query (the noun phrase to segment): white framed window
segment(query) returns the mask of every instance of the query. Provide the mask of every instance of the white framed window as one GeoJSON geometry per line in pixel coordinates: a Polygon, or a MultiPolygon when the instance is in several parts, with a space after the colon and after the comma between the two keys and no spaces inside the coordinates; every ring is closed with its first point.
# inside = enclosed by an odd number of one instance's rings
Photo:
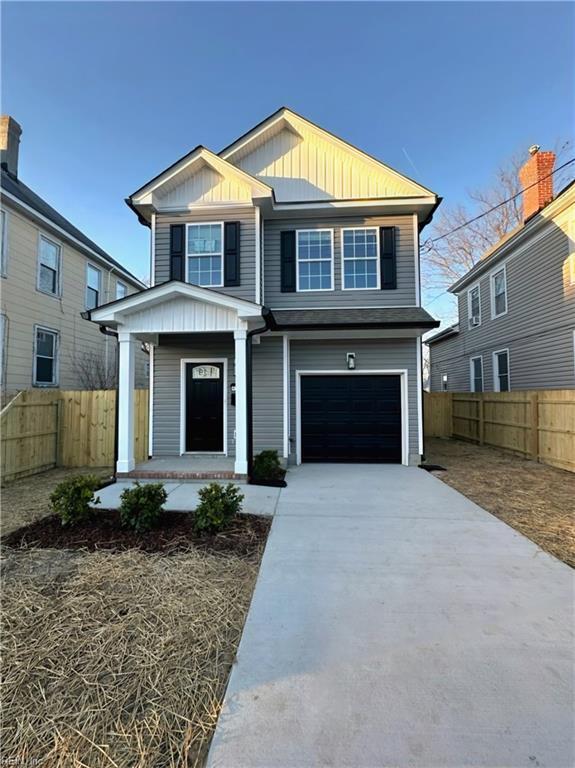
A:
{"type": "Polygon", "coordinates": [[[296,230],[297,292],[311,291],[333,291],[334,279],[333,242],[333,229],[314,229],[312,230],[296,230]]]}
{"type": "Polygon", "coordinates": [[[441,383],[441,387],[442,391],[448,391],[448,374],[443,374],[442,377],[441,383]]]}
{"type": "Polygon", "coordinates": [[[355,290],[378,289],[380,285],[379,232],[378,228],[342,228],[341,232],[342,244],[342,290],[355,290]]]}
{"type": "Polygon", "coordinates": [[[0,208],[0,275],[5,276],[7,273],[7,235],[8,221],[6,211],[0,208]]]}
{"type": "Polygon", "coordinates": [[[116,281],[116,295],[115,297],[117,300],[126,297],[127,293],[127,285],[119,281],[116,281]]]}
{"type": "Polygon", "coordinates": [[[223,287],[223,222],[211,222],[209,223],[186,224],[186,281],[193,284],[204,287],[223,287]]]}
{"type": "Polygon", "coordinates": [[[61,248],[60,244],[50,239],[44,235],[40,235],[38,249],[38,264],[37,287],[39,291],[55,296],[59,296],[60,292],[61,248]]]}
{"type": "Polygon", "coordinates": [[[484,387],[483,384],[483,361],[482,356],[478,356],[470,358],[470,387],[472,392],[483,392],[484,387]]]}
{"type": "Polygon", "coordinates": [[[494,391],[499,392],[503,392],[510,391],[509,349],[501,349],[503,350],[498,350],[493,353],[493,365],[494,387],[494,391]]]}
{"type": "Polygon", "coordinates": [[[88,263],[87,265],[86,278],[86,307],[88,310],[96,308],[100,305],[101,289],[101,270],[88,263]]]}
{"type": "Polygon", "coordinates": [[[481,325],[481,306],[480,285],[477,284],[468,290],[467,296],[468,304],[468,319],[469,329],[481,325]]]}
{"type": "Polygon", "coordinates": [[[502,268],[492,273],[490,278],[491,288],[491,315],[493,319],[506,314],[507,312],[507,297],[506,274],[506,269],[504,265],[502,268]]]}
{"type": "Polygon", "coordinates": [[[59,333],[55,330],[39,326],[35,326],[34,331],[35,336],[34,343],[34,363],[33,382],[34,386],[57,386],[58,382],[58,362],[59,340],[59,333]]]}

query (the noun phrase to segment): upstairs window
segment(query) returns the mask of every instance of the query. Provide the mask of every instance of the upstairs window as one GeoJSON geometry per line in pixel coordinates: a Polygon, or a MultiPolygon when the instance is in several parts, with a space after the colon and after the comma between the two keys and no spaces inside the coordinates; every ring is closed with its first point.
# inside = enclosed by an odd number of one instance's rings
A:
{"type": "Polygon", "coordinates": [[[469,329],[481,325],[480,288],[478,284],[468,291],[468,315],[469,329]]]}
{"type": "Polygon", "coordinates": [[[116,298],[117,300],[126,297],[127,293],[127,286],[119,281],[117,281],[116,284],[116,298]]]}
{"type": "Polygon", "coordinates": [[[6,267],[7,265],[7,222],[6,213],[4,210],[0,210],[0,275],[6,275],[7,271],[6,267]]]}
{"type": "Polygon", "coordinates": [[[505,392],[510,390],[509,361],[509,354],[508,350],[502,350],[494,352],[493,357],[494,383],[494,389],[498,392],[505,392]]]}
{"type": "Polygon", "coordinates": [[[35,329],[35,348],[34,371],[33,382],[35,386],[57,386],[57,380],[58,332],[49,329],[37,326],[35,329]]]}
{"type": "Polygon", "coordinates": [[[355,229],[342,229],[343,284],[343,289],[379,289],[379,266],[378,243],[379,233],[377,228],[359,228],[355,229]]]}
{"type": "Polygon", "coordinates": [[[492,316],[494,318],[498,317],[507,313],[506,270],[503,268],[491,275],[492,316]]]}
{"type": "Polygon", "coordinates": [[[296,234],[297,291],[328,291],[333,290],[333,230],[327,229],[318,229],[314,230],[298,230],[296,234]]]}
{"type": "Polygon", "coordinates": [[[38,273],[37,286],[39,290],[45,293],[57,296],[60,294],[60,272],[61,250],[60,246],[56,243],[44,236],[40,236],[39,243],[38,273]]]}
{"type": "Polygon", "coordinates": [[[88,310],[96,308],[100,305],[101,285],[101,271],[88,263],[87,268],[86,304],[88,310]]]}
{"type": "Polygon", "coordinates": [[[477,357],[470,358],[470,383],[472,392],[483,392],[483,365],[482,356],[477,357]]]}
{"type": "Polygon", "coordinates": [[[217,223],[195,224],[187,224],[187,254],[186,258],[187,266],[187,282],[204,287],[223,287],[223,222],[217,223]]]}

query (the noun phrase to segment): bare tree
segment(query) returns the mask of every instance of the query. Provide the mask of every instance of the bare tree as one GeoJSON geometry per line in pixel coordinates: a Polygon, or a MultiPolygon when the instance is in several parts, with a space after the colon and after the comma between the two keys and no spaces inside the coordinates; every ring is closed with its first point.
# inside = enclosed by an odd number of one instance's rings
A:
{"type": "MultiPolygon", "coordinates": [[[[516,153],[505,163],[496,170],[493,182],[485,188],[471,190],[467,193],[469,200],[466,204],[460,204],[442,209],[432,227],[430,240],[422,242],[422,264],[424,280],[429,288],[444,288],[467,272],[484,254],[504,236],[522,223],[522,210],[521,185],[519,181],[519,170],[528,158],[526,151],[516,153]],[[471,220],[484,213],[482,217],[467,224],[471,220]],[[503,206],[499,204],[508,200],[503,206]]],[[[571,164],[554,175],[554,186],[557,191],[573,178],[575,165],[571,164]]],[[[570,142],[565,141],[555,149],[557,157],[556,168],[569,160],[570,142]]]]}
{"type": "Polygon", "coordinates": [[[116,387],[116,362],[113,348],[106,360],[105,352],[91,351],[76,352],[72,357],[72,365],[75,372],[83,389],[90,390],[101,390],[112,389],[116,387]]]}

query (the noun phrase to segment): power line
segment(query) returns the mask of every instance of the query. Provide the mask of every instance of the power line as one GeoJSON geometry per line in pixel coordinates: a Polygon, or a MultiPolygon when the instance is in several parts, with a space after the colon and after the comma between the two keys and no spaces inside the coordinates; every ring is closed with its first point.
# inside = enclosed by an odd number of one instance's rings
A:
{"type": "Polygon", "coordinates": [[[438,242],[480,219],[497,209],[507,204],[517,198],[527,190],[544,180],[552,176],[564,168],[575,162],[575,157],[553,170],[550,174],[549,174],[523,189],[512,196],[480,214],[458,226],[446,233],[436,238],[432,238],[424,242],[421,247],[429,250],[434,244],[438,242]]]}

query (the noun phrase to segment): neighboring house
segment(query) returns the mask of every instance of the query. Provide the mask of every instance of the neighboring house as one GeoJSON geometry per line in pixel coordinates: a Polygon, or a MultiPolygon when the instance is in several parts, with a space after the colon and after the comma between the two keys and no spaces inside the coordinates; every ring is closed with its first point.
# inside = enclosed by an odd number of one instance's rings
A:
{"type": "MultiPolygon", "coordinates": [[[[7,394],[33,387],[58,387],[68,389],[85,389],[114,385],[117,343],[114,338],[100,333],[98,328],[80,316],[84,311],[144,289],[143,284],[18,179],[18,158],[21,127],[10,117],[0,117],[1,192],[0,220],[1,268],[1,307],[0,320],[2,393],[7,394]]],[[[146,385],[147,354],[137,353],[138,386],[146,385]]]]}
{"type": "Polygon", "coordinates": [[[439,324],[420,307],[419,232],[431,217],[440,200],[432,192],[286,108],[281,108],[216,155],[200,145],[139,189],[127,201],[142,223],[152,228],[152,288],[90,312],[93,321],[119,331],[121,358],[118,473],[134,470],[132,354],[135,343],[151,343],[153,368],[150,455],[170,458],[184,454],[234,457],[235,476],[246,476],[253,452],[275,448],[286,462],[393,462],[417,465],[422,453],[421,388],[421,334],[439,324]]]}
{"type": "Polygon", "coordinates": [[[555,158],[552,152],[540,152],[537,147],[531,147],[531,156],[520,172],[523,189],[523,222],[486,253],[478,263],[449,289],[458,299],[459,322],[426,339],[430,352],[431,391],[495,391],[568,388],[575,388],[575,183],[570,184],[554,198],[551,174],[555,158]]]}

